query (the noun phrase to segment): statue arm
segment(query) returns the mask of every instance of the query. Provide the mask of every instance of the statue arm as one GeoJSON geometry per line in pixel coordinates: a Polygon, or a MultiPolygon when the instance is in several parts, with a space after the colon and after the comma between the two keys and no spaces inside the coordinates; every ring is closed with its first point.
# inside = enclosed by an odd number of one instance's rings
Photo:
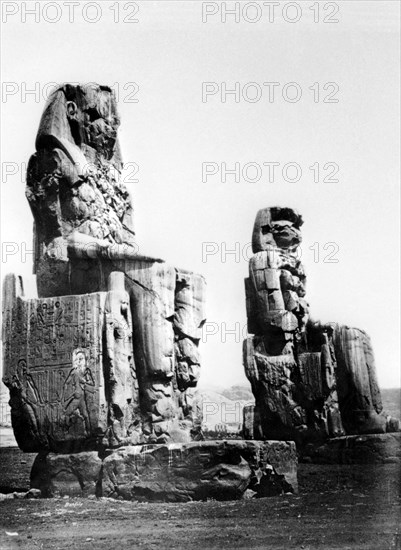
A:
{"type": "Polygon", "coordinates": [[[110,243],[109,241],[97,238],[75,231],[68,237],[68,256],[71,258],[101,258],[113,260],[135,260],[140,261],[164,263],[164,260],[143,255],[139,253],[136,247],[124,243],[120,244],[116,243],[110,243]]]}

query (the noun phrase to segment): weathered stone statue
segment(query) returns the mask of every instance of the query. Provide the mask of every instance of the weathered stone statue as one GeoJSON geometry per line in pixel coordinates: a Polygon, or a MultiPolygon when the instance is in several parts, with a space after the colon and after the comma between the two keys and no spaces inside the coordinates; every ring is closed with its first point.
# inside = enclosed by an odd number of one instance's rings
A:
{"type": "Polygon", "coordinates": [[[117,132],[120,123],[114,94],[110,88],[96,85],[80,86],[64,85],[50,97],[42,116],[36,141],[36,152],[29,161],[26,193],[35,221],[35,254],[34,267],[39,298],[31,300],[18,293],[16,280],[9,276],[5,286],[4,360],[5,368],[4,379],[12,394],[12,418],[19,445],[25,450],[62,450],[95,449],[101,444],[108,446],[190,440],[193,421],[191,390],[197,383],[200,366],[198,349],[204,317],[205,280],[199,275],[176,269],[160,260],[140,255],[133,227],[133,209],[130,195],[121,178],[122,163],[117,132]]]}
{"type": "Polygon", "coordinates": [[[122,162],[117,137],[119,122],[115,98],[110,88],[96,85],[78,86],[67,85],[59,88],[51,97],[43,114],[36,141],[36,152],[29,161],[26,193],[35,221],[35,271],[38,297],[27,298],[22,281],[11,274],[5,278],[3,305],[4,381],[9,388],[13,429],[19,446],[26,452],[39,452],[31,471],[31,487],[40,489],[43,495],[102,495],[144,500],[182,500],[214,498],[240,498],[246,490],[262,496],[297,490],[295,443],[280,441],[202,441],[199,403],[193,396],[200,372],[199,342],[205,318],[204,305],[205,282],[202,276],[180,269],[141,253],[134,237],[132,200],[121,179],[122,162]]]}
{"type": "Polygon", "coordinates": [[[87,258],[95,260],[90,266],[97,264],[100,260],[125,259],[159,261],[139,255],[133,225],[133,209],[130,195],[121,178],[122,163],[117,133],[120,124],[114,93],[109,87],[96,85],[80,86],[65,85],[52,94],[42,116],[36,140],[36,153],[32,156],[28,165],[26,194],[35,220],[35,248],[36,252],[34,270],[37,275],[38,294],[44,297],[79,292],[84,281],[88,287],[99,285],[86,277],[96,271],[92,266],[84,276],[76,259],[87,258]]]}
{"type": "Polygon", "coordinates": [[[257,214],[252,237],[253,255],[249,263],[249,278],[245,280],[249,338],[244,343],[244,363],[246,374],[251,383],[256,403],[256,408],[249,407],[245,413],[245,434],[268,439],[293,439],[300,445],[346,434],[383,433],[394,429],[397,423],[383,414],[370,339],[363,331],[335,324],[321,325],[310,320],[308,304],[305,299],[305,271],[296,253],[301,240],[300,228],[303,222],[301,217],[294,209],[274,207],[261,210],[257,214]]]}

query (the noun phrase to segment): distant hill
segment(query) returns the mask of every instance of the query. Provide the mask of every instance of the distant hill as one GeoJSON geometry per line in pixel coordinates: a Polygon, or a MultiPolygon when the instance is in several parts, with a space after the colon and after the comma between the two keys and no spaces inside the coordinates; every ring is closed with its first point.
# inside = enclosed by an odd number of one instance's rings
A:
{"type": "Polygon", "coordinates": [[[229,388],[222,390],[221,393],[223,396],[233,401],[248,401],[253,402],[254,398],[250,387],[242,385],[234,385],[229,388]]]}
{"type": "Polygon", "coordinates": [[[206,387],[200,388],[197,392],[197,400],[203,412],[203,426],[204,430],[215,431],[227,430],[228,432],[235,433],[239,431],[242,427],[243,407],[249,404],[254,404],[254,399],[250,390],[245,386],[236,385],[229,388],[223,389],[211,387],[206,387]]]}
{"type": "MultiPolygon", "coordinates": [[[[216,426],[227,425],[227,430],[230,432],[239,430],[242,423],[242,413],[244,405],[254,404],[254,398],[249,386],[243,385],[234,385],[224,389],[209,386],[204,388],[200,388],[197,393],[202,403],[203,419],[203,424],[206,430],[216,430],[216,426]]],[[[381,393],[383,405],[383,412],[401,420],[401,388],[393,388],[391,389],[382,389],[381,393]]]]}
{"type": "MultiPolygon", "coordinates": [[[[210,386],[202,387],[196,392],[197,396],[197,400],[200,404],[203,414],[203,424],[205,429],[210,431],[221,430],[224,424],[228,432],[236,432],[240,430],[242,425],[243,409],[244,405],[254,404],[254,398],[249,386],[243,385],[234,385],[223,389],[210,386]]],[[[382,389],[381,392],[384,412],[396,418],[401,419],[401,388],[393,388],[391,389],[382,389]]],[[[9,398],[9,393],[7,388],[1,383],[0,400],[0,425],[11,425],[10,413],[8,404],[9,398]]]]}

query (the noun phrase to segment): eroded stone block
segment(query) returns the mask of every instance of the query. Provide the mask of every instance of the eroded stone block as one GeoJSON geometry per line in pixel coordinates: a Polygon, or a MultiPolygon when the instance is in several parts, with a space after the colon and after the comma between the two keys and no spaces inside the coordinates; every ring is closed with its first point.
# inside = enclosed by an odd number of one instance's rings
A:
{"type": "Polygon", "coordinates": [[[390,463],[401,464],[401,432],[396,433],[356,435],[333,438],[317,448],[313,446],[309,446],[304,449],[301,454],[301,461],[309,461],[322,464],[377,464],[390,463]]]}
{"type": "Polygon", "coordinates": [[[239,441],[212,441],[164,446],[125,447],[113,452],[104,460],[102,485],[103,495],[115,498],[121,496],[126,499],[141,500],[172,501],[204,500],[210,498],[224,500],[241,498],[248,487],[261,496],[297,491],[297,481],[296,477],[297,457],[294,443],[269,441],[239,441]]]}
{"type": "Polygon", "coordinates": [[[138,386],[132,346],[132,326],[128,294],[110,281],[111,291],[79,295],[48,298],[28,299],[16,295],[15,277],[10,276],[6,286],[10,291],[4,302],[4,330],[3,334],[4,380],[10,391],[11,418],[16,439],[20,448],[26,452],[43,451],[66,452],[97,449],[102,445],[135,444],[141,441],[142,426],[139,403],[138,386]]]}
{"type": "Polygon", "coordinates": [[[6,316],[4,347],[4,381],[10,391],[11,417],[16,439],[21,449],[28,452],[50,449],[57,450],[78,448],[82,444],[96,441],[106,430],[107,410],[103,389],[104,385],[102,354],[103,313],[107,293],[96,293],[88,295],[26,300],[21,297],[9,298],[6,316]]]}

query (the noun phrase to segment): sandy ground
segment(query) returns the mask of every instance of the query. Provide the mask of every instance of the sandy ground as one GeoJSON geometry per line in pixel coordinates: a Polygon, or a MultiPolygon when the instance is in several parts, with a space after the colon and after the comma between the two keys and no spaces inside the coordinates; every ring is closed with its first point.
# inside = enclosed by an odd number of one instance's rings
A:
{"type": "MultiPolygon", "coordinates": [[[[111,549],[116,548],[171,549],[198,549],[233,548],[286,550],[291,549],[311,550],[324,548],[329,550],[346,549],[401,550],[400,467],[394,464],[378,466],[324,466],[300,464],[299,470],[300,495],[229,502],[214,501],[179,504],[147,504],[106,499],[51,499],[29,500],[14,499],[0,502],[0,550],[17,549],[111,549]]],[[[28,489],[30,468],[34,455],[24,454],[15,448],[1,448],[0,453],[0,467],[1,493],[28,489]]]]}

